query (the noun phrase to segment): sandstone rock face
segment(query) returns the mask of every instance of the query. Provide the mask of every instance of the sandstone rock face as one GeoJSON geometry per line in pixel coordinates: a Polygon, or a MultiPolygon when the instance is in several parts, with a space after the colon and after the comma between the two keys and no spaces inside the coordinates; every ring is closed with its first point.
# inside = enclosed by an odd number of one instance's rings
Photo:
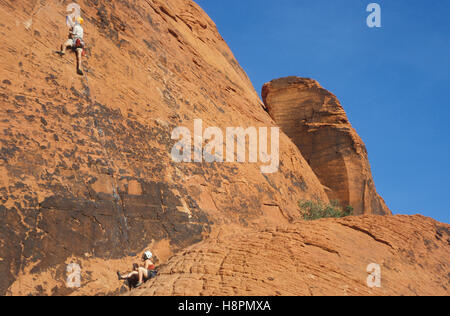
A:
{"type": "Polygon", "coordinates": [[[377,193],[372,176],[366,148],[363,142],[351,125],[344,110],[335,95],[324,89],[314,80],[295,77],[288,77],[275,80],[264,85],[262,92],[262,96],[268,111],[275,121],[295,143],[315,173],[326,188],[330,200],[338,200],[342,206],[350,206],[354,208],[356,214],[391,214],[384,201],[377,193]]]}
{"type": "Polygon", "coordinates": [[[450,289],[450,226],[421,216],[383,216],[367,215],[365,216],[294,223],[284,226],[269,226],[261,230],[240,230],[239,234],[221,232],[207,240],[189,248],[170,259],[160,272],[160,276],[141,288],[133,291],[130,295],[234,295],[238,296],[283,295],[303,295],[307,296],[328,295],[450,295],[450,289]],[[369,288],[367,281],[369,275],[368,266],[373,263],[379,265],[381,274],[381,287],[369,288]]]}
{"type": "Polygon", "coordinates": [[[0,1],[0,34],[7,39],[0,47],[0,218],[0,294],[67,295],[118,294],[124,289],[115,276],[116,270],[127,271],[143,250],[151,248],[161,263],[161,275],[132,295],[182,294],[399,294],[448,294],[449,226],[420,217],[355,217],[339,220],[324,220],[311,223],[299,222],[298,200],[319,198],[327,203],[329,194],[300,151],[286,134],[280,134],[280,168],[276,174],[261,174],[259,163],[174,163],[170,154],[175,141],[170,138],[174,127],[185,126],[192,130],[194,119],[202,119],[205,127],[270,127],[275,126],[246,75],[206,14],[191,0],[81,0],[88,48],[84,66],[85,77],[76,76],[74,55],[58,58],[52,54],[66,37],[65,3],[47,0],[0,1]],[[372,262],[382,265],[385,288],[369,291],[364,282],[366,265],[372,262]],[[75,262],[81,269],[81,288],[67,287],[67,266],[75,262]]]}
{"type": "Polygon", "coordinates": [[[66,288],[66,266],[74,262],[80,264],[82,271],[82,287],[76,293],[97,294],[114,293],[117,288],[96,282],[111,266],[124,271],[129,269],[131,258],[150,246],[162,259],[207,237],[213,227],[233,224],[263,226],[268,221],[294,221],[299,215],[296,201],[318,196],[327,201],[327,196],[320,182],[291,140],[284,133],[280,137],[280,170],[273,174],[262,174],[258,163],[174,163],[170,154],[175,141],[170,139],[174,127],[185,126],[192,130],[194,119],[203,119],[204,127],[270,127],[274,125],[253,87],[209,17],[193,2],[188,0],[78,1],[83,11],[87,56],[84,61],[85,76],[80,77],[75,74],[75,56],[71,54],[61,58],[53,53],[67,37],[68,30],[65,23],[67,1],[33,0],[0,1],[0,32],[3,40],[0,49],[0,218],[0,294],[72,294],[75,290],[66,288]]]}

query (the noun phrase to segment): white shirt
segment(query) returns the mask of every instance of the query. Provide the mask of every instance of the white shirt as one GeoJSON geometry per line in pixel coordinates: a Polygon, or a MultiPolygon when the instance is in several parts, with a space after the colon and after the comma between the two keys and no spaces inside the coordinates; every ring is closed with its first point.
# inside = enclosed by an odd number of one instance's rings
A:
{"type": "Polygon", "coordinates": [[[78,22],[73,28],[72,35],[73,33],[73,38],[79,39],[83,39],[84,33],[84,31],[82,27],[78,22]]]}

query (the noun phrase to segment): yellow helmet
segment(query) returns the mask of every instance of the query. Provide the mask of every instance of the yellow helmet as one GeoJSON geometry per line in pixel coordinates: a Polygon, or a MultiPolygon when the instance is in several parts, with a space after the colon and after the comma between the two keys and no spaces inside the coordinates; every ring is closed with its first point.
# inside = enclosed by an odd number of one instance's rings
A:
{"type": "Polygon", "coordinates": [[[79,24],[83,24],[84,23],[84,19],[82,17],[78,17],[77,20],[77,21],[79,24]]]}

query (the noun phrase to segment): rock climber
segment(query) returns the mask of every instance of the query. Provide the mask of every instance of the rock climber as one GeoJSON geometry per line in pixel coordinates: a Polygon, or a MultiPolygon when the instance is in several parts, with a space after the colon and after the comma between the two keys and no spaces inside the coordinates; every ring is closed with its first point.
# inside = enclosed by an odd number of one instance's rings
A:
{"type": "Polygon", "coordinates": [[[83,40],[84,34],[84,30],[82,26],[85,20],[81,17],[78,17],[75,22],[74,26],[70,28],[69,38],[61,47],[61,51],[58,53],[63,57],[66,53],[67,48],[71,48],[77,55],[77,74],[83,75],[82,66],[82,62],[81,60],[84,53],[85,44],[83,40]]]}
{"type": "Polygon", "coordinates": [[[117,273],[119,280],[128,280],[129,284],[133,283],[132,281],[137,279],[137,284],[134,285],[135,288],[142,286],[144,282],[145,282],[156,276],[157,272],[154,264],[152,261],[153,255],[151,251],[147,251],[143,253],[142,259],[144,263],[143,268],[136,264],[133,264],[133,270],[130,274],[122,275],[118,270],[117,273]]]}

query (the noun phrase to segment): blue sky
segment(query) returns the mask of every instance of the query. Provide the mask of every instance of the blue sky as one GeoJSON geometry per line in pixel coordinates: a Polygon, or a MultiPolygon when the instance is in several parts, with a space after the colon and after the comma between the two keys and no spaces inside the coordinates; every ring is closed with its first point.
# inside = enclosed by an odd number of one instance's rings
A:
{"type": "Polygon", "coordinates": [[[395,214],[423,214],[444,222],[450,223],[450,210],[446,196],[450,193],[450,140],[450,18],[450,1],[401,0],[379,1],[351,0],[340,1],[330,0],[196,0],[198,4],[207,12],[216,23],[222,35],[249,76],[258,92],[264,83],[275,78],[293,75],[317,79],[325,88],[338,96],[356,130],[360,134],[367,146],[377,188],[395,214]],[[366,24],[366,6],[372,2],[380,3],[382,11],[382,28],[369,29],[366,24]]]}

